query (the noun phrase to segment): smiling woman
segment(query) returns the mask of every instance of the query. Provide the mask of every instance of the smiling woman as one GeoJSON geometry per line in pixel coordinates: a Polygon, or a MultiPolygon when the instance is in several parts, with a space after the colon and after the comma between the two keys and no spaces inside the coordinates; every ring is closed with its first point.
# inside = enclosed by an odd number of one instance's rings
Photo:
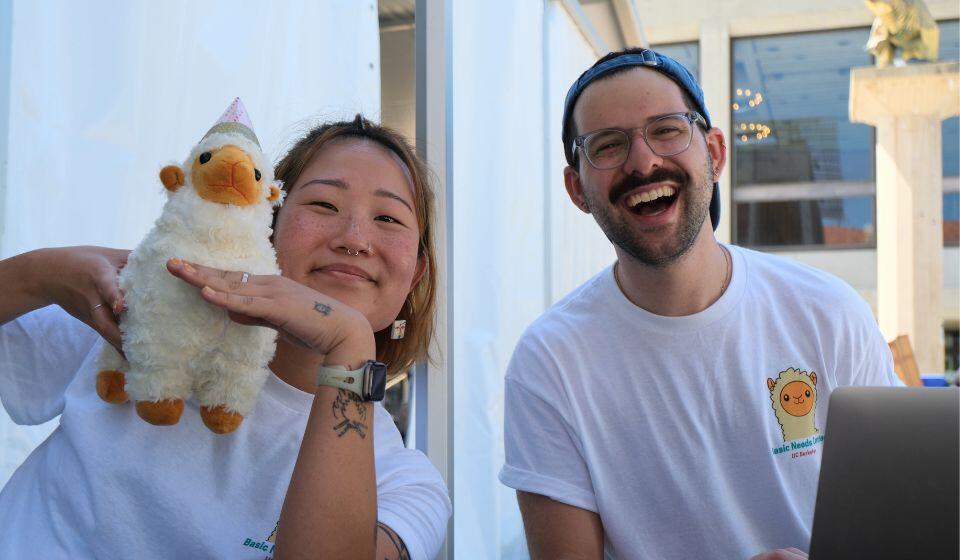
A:
{"type": "Polygon", "coordinates": [[[102,402],[95,391],[92,359],[105,341],[120,345],[117,315],[124,306],[116,277],[129,252],[91,247],[38,250],[0,262],[0,378],[0,396],[14,420],[27,422],[61,412],[60,428],[26,461],[0,495],[0,524],[10,529],[0,536],[0,546],[13,557],[164,557],[173,546],[182,557],[283,558],[431,558],[440,550],[451,508],[443,480],[421,452],[406,449],[390,416],[379,403],[386,371],[400,372],[426,355],[433,327],[435,280],[431,227],[433,198],[424,167],[403,138],[359,116],[355,120],[318,126],[295,144],[276,167],[276,178],[284,181],[285,202],[273,217],[273,238],[282,275],[262,275],[240,270],[220,270],[177,259],[168,260],[167,271],[198,290],[206,302],[226,310],[233,322],[275,329],[280,335],[268,380],[250,417],[230,436],[214,436],[190,415],[176,427],[158,428],[138,421],[131,407],[102,402]],[[406,320],[406,338],[393,339],[391,324],[406,320]]]}
{"type": "MultiPolygon", "coordinates": [[[[426,357],[432,332],[436,285],[436,263],[433,251],[432,211],[434,197],[427,181],[427,168],[400,136],[357,115],[354,121],[329,124],[316,128],[295,143],[276,167],[276,178],[283,182],[286,199],[283,209],[277,212],[274,220],[275,238],[281,270],[304,283],[317,282],[323,286],[322,272],[333,275],[337,266],[359,267],[362,275],[377,274],[365,288],[373,297],[359,300],[358,308],[388,315],[406,323],[406,336],[399,340],[390,339],[388,324],[371,322],[376,334],[377,359],[387,364],[391,373],[404,372],[417,359],[426,357]],[[353,245],[342,250],[347,257],[360,257],[357,262],[340,259],[336,262],[316,262],[310,270],[289,271],[290,260],[301,256],[309,258],[311,249],[303,239],[304,234],[318,231],[333,232],[338,236],[330,242],[360,242],[359,255],[353,255],[353,245]],[[399,309],[383,309],[382,290],[405,289],[408,293],[399,309]],[[394,271],[411,280],[407,287],[392,285],[381,288],[377,280],[392,276],[394,271]],[[376,247],[364,245],[363,236],[368,226],[374,234],[369,243],[383,244],[382,255],[376,247]],[[381,183],[368,183],[381,167],[388,171],[381,183]],[[335,205],[335,201],[351,201],[347,207],[335,205]],[[411,273],[410,255],[415,255],[416,264],[411,273]],[[308,280],[310,271],[318,273],[313,280],[308,280]],[[364,270],[364,266],[376,266],[378,270],[364,270]],[[370,161],[376,161],[381,165],[370,167],[370,161]],[[416,252],[408,251],[412,242],[416,252]]],[[[362,289],[356,286],[333,284],[331,295],[345,289],[362,289]]]]}

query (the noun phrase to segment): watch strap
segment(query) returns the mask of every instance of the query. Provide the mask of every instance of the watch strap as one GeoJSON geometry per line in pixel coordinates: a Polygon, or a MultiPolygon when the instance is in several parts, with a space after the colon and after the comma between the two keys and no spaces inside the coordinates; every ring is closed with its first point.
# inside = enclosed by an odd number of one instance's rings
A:
{"type": "Polygon", "coordinates": [[[363,398],[363,378],[365,365],[356,370],[348,370],[345,366],[339,365],[332,365],[330,366],[323,366],[318,369],[316,384],[319,385],[329,386],[350,391],[358,395],[363,398]]]}

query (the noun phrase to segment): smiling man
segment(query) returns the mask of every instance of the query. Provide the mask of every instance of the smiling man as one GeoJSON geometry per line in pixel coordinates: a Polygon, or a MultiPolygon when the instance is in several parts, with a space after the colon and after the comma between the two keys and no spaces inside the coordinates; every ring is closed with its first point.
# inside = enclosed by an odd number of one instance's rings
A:
{"type": "Polygon", "coordinates": [[[711,122],[697,80],[677,62],[651,50],[634,49],[605,56],[575,82],[567,95],[563,125],[566,189],[574,205],[593,216],[615,248],[618,260],[552,307],[528,329],[519,342],[506,375],[505,461],[500,480],[517,491],[532,558],[749,558],[802,558],[809,542],[828,396],[838,385],[897,385],[889,352],[868,307],[850,287],[827,274],[781,258],[718,243],[714,234],[720,211],[717,180],[726,163],[725,137],[711,122]]]}

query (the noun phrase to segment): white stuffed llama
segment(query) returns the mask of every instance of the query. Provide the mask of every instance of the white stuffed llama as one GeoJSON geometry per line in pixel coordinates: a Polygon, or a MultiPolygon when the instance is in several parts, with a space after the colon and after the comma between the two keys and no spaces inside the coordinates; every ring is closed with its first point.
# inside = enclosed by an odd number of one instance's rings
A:
{"type": "Polygon", "coordinates": [[[194,393],[205,425],[217,434],[234,431],[253,407],[268,373],[267,366],[276,348],[276,332],[266,328],[240,325],[231,321],[225,311],[202,300],[198,289],[171,275],[164,264],[173,257],[221,269],[259,274],[279,274],[275,252],[270,241],[273,204],[280,201],[280,190],[273,183],[272,166],[263,154],[241,101],[237,98],[192,151],[182,166],[166,166],[159,175],[170,196],[152,230],[130,255],[119,281],[127,307],[120,320],[125,359],[110,344],[103,344],[97,381],[97,393],[107,402],[122,403],[132,396],[141,419],[160,426],[178,423],[186,400],[194,393]]]}

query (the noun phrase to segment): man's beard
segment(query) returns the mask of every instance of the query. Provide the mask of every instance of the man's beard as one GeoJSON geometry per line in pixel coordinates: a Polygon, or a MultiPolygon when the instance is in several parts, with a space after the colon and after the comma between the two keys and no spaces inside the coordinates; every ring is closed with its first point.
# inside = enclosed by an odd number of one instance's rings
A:
{"type": "Polygon", "coordinates": [[[608,202],[599,199],[591,189],[584,189],[585,200],[589,210],[609,240],[639,262],[645,265],[656,267],[665,267],[677,261],[691,249],[709,212],[710,203],[713,192],[713,162],[708,153],[704,172],[693,180],[683,171],[660,168],[647,176],[631,175],[611,188],[608,202]],[[677,200],[672,204],[679,204],[682,197],[684,204],[675,236],[665,244],[644,243],[644,232],[629,218],[617,213],[616,204],[623,194],[637,187],[663,181],[671,181],[677,185],[677,200]]]}

